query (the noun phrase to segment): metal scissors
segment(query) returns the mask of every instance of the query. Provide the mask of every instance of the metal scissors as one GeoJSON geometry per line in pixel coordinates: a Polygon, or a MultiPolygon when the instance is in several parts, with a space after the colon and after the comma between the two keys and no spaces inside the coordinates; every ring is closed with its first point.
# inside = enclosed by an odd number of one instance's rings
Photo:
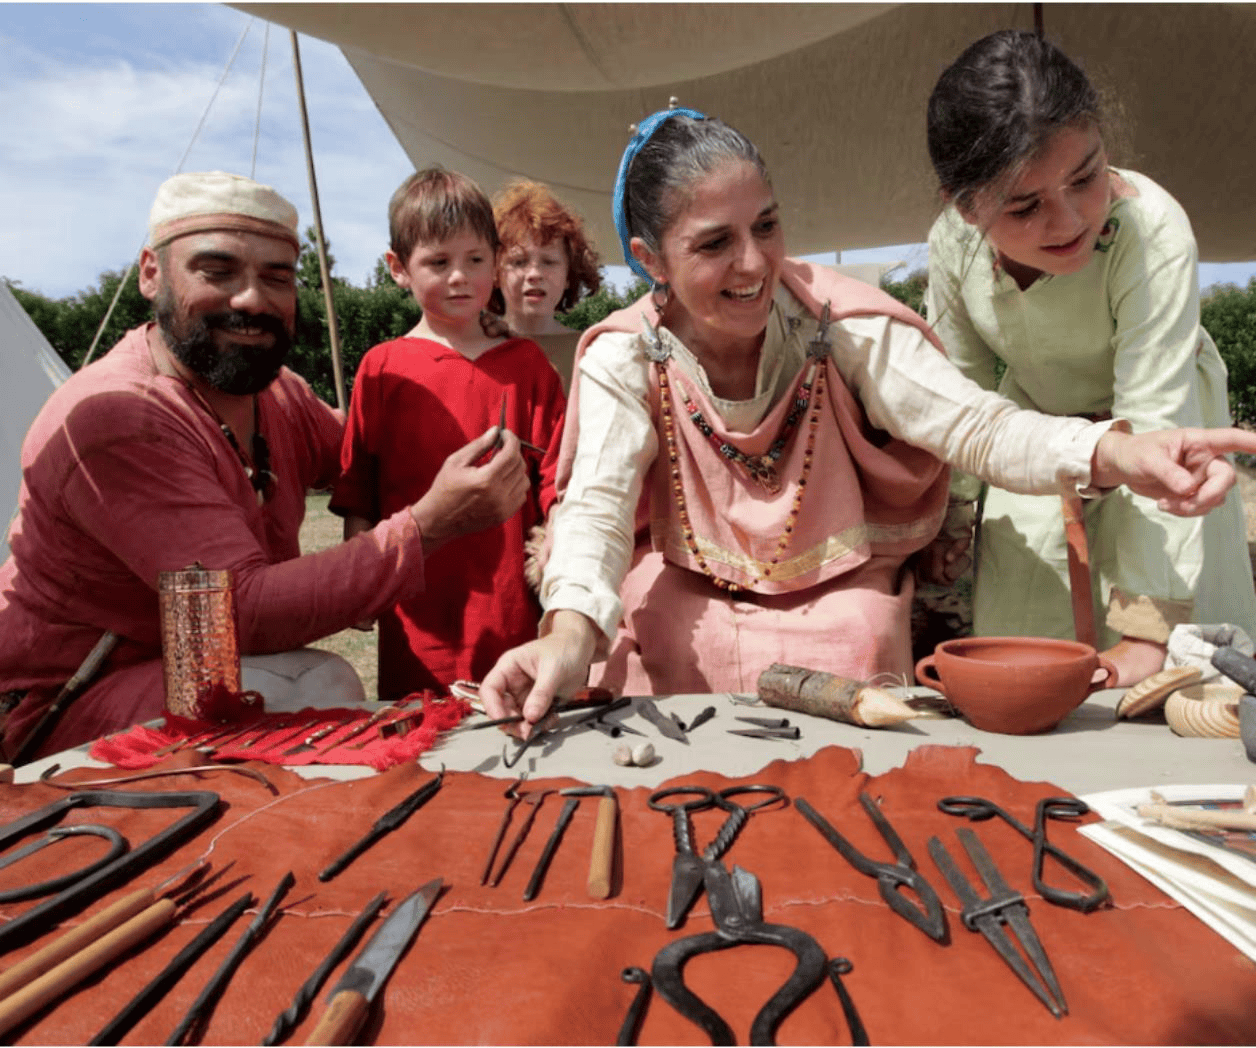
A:
{"type": "Polygon", "coordinates": [[[1109,890],[1104,880],[1091,870],[1047,840],[1046,829],[1048,819],[1071,819],[1087,814],[1090,810],[1084,801],[1071,797],[1054,797],[1041,799],[1036,806],[1034,827],[1032,831],[1000,806],[984,798],[968,796],[950,796],[938,801],[939,809],[948,814],[963,816],[974,822],[999,817],[1033,843],[1032,882],[1035,890],[1048,902],[1087,913],[1099,907],[1109,896],[1109,890]],[[1044,860],[1048,854],[1090,888],[1089,892],[1073,892],[1047,885],[1043,879],[1044,860]]]}
{"type": "Polygon", "coordinates": [[[655,957],[651,973],[655,991],[685,1017],[704,1028],[714,1045],[736,1044],[731,1028],[714,1010],[685,986],[682,970],[687,961],[701,954],[720,951],[742,944],[764,944],[782,947],[792,952],[798,960],[794,972],[758,1012],[752,1024],[749,1044],[774,1045],[774,1033],[780,1022],[824,981],[829,964],[824,950],[814,938],[800,929],[763,922],[760,882],[752,873],[736,866],[729,872],[718,859],[703,862],[705,885],[717,930],[682,938],[664,947],[655,957]]]}
{"type": "Polygon", "coordinates": [[[987,851],[971,829],[963,827],[955,831],[990,893],[985,899],[981,898],[937,837],[931,837],[928,846],[932,858],[951,885],[962,905],[961,918],[968,930],[981,933],[1026,985],[1057,1018],[1063,1017],[1068,1010],[1060,985],[1039,938],[1029,921],[1029,912],[1023,896],[1009,887],[987,851]],[[1017,950],[1017,941],[1026,955],[1017,950]]]}
{"type": "Polygon", "coordinates": [[[875,861],[862,854],[830,824],[803,798],[795,798],[795,806],[842,856],[858,871],[877,880],[879,892],[890,908],[937,942],[945,942],[947,929],[943,908],[935,890],[916,868],[914,859],[875,801],[865,792],[861,792],[858,799],[886,842],[893,850],[896,860],[894,864],[875,861]],[[901,892],[908,887],[920,901],[920,906],[901,892]]]}
{"type": "Polygon", "coordinates": [[[655,791],[647,801],[652,809],[670,814],[673,820],[673,835],[676,848],[666,919],[669,930],[678,927],[702,890],[708,866],[724,855],[752,813],[774,804],[787,805],[788,799],[780,787],[762,784],[732,786],[718,792],[699,786],[678,786],[655,791]],[[729,814],[713,839],[700,854],[694,850],[691,812],[718,807],[729,814]],[[764,798],[753,804],[742,805],[732,802],[732,797],[752,793],[765,794],[764,798]],[[692,794],[691,799],[667,804],[663,803],[666,798],[692,794]]]}

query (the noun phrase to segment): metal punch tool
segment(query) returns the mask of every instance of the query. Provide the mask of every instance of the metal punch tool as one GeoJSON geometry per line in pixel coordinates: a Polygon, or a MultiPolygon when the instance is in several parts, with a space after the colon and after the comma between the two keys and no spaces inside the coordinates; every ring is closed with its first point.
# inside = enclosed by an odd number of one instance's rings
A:
{"type": "Polygon", "coordinates": [[[877,862],[862,854],[803,798],[795,798],[794,805],[830,844],[859,872],[876,879],[881,896],[891,909],[937,942],[946,942],[947,928],[943,907],[935,890],[916,868],[913,857],[876,802],[865,792],[860,792],[859,800],[883,838],[895,854],[896,863],[877,862]],[[904,888],[912,890],[919,901],[919,906],[903,893],[904,888]]]}
{"type": "Polygon", "coordinates": [[[1071,797],[1054,797],[1041,799],[1036,805],[1034,826],[1032,830],[994,802],[984,798],[969,796],[951,796],[938,801],[938,808],[948,814],[963,816],[974,822],[999,817],[1033,843],[1032,882],[1035,890],[1048,902],[1087,913],[1101,906],[1109,897],[1109,888],[1101,877],[1047,839],[1047,820],[1052,819],[1069,819],[1088,814],[1090,809],[1082,800],[1071,797]],[[1089,888],[1087,892],[1068,891],[1047,884],[1042,877],[1047,854],[1089,888]]]}
{"type": "Polygon", "coordinates": [[[1068,1010],[1060,985],[1039,938],[1030,923],[1028,908],[1022,895],[1009,887],[983,845],[971,829],[963,827],[955,831],[990,894],[983,899],[961,871],[939,838],[931,836],[928,845],[933,860],[951,885],[962,905],[961,918],[968,930],[981,933],[1025,984],[1056,1018],[1062,1018],[1068,1010]],[[1024,952],[1024,957],[1017,947],[1018,943],[1024,952]]]}

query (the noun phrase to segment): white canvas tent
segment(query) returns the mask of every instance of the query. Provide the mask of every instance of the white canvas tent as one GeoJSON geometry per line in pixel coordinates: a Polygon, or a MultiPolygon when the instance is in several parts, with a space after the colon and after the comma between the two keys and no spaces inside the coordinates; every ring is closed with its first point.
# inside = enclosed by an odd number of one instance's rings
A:
{"type": "MultiPolygon", "coordinates": [[[[926,101],[937,76],[969,43],[998,28],[1034,28],[1034,4],[562,3],[240,3],[232,6],[340,46],[415,166],[438,162],[474,177],[489,193],[519,175],[549,183],[588,219],[605,260],[617,261],[617,242],[610,223],[610,189],[629,125],[667,104],[669,96],[733,123],[757,142],[772,170],[792,253],[802,254],[923,241],[938,207],[924,139],[926,101]]],[[[1256,259],[1256,93],[1251,86],[1256,57],[1256,4],[1046,4],[1041,5],[1045,32],[1121,103],[1128,147],[1120,156],[1174,192],[1192,218],[1204,261],[1256,259]]]]}
{"type": "Polygon", "coordinates": [[[0,563],[8,557],[8,529],[16,509],[21,477],[20,464],[20,449],[28,428],[52,391],[71,375],[68,368],[16,299],[5,282],[0,281],[0,356],[3,360],[3,402],[0,406],[0,512],[4,527],[0,540],[0,563]]]}

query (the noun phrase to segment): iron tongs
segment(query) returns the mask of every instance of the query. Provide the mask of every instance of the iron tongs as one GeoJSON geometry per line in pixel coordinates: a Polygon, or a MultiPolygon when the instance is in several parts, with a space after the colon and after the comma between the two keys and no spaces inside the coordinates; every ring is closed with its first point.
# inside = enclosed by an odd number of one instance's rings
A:
{"type": "Polygon", "coordinates": [[[875,801],[865,792],[860,792],[859,800],[883,838],[893,851],[896,860],[894,864],[875,861],[862,854],[803,798],[795,798],[795,806],[833,847],[858,871],[877,880],[879,892],[890,908],[937,942],[945,942],[947,929],[943,907],[935,890],[916,868],[913,857],[875,801]],[[903,888],[911,889],[919,900],[920,906],[902,893],[903,888]]]}
{"type": "Polygon", "coordinates": [[[781,1021],[825,980],[828,964],[825,951],[813,937],[800,929],[763,922],[760,882],[753,874],[735,865],[730,873],[719,860],[706,863],[704,881],[717,930],[680,939],[664,947],[655,957],[651,971],[655,991],[684,1016],[702,1027],[715,1045],[736,1044],[732,1030],[723,1018],[685,986],[682,969],[692,957],[745,944],[762,944],[782,947],[792,952],[798,960],[794,972],[760,1010],[752,1024],[749,1044],[774,1045],[774,1034],[781,1021]]]}

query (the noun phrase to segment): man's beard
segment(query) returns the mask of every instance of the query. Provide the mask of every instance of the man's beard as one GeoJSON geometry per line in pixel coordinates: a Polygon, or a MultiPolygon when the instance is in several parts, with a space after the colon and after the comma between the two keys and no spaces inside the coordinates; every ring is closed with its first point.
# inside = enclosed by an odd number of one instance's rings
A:
{"type": "Polygon", "coordinates": [[[257,393],[269,386],[277,376],[291,348],[292,337],[280,318],[266,314],[252,314],[236,311],[208,313],[193,317],[181,313],[174,295],[169,288],[163,288],[154,301],[155,316],[165,342],[176,358],[214,389],[230,395],[249,395],[257,393]],[[274,336],[271,345],[244,344],[228,341],[220,348],[214,341],[213,332],[219,330],[227,332],[243,329],[259,329],[274,336]]]}

